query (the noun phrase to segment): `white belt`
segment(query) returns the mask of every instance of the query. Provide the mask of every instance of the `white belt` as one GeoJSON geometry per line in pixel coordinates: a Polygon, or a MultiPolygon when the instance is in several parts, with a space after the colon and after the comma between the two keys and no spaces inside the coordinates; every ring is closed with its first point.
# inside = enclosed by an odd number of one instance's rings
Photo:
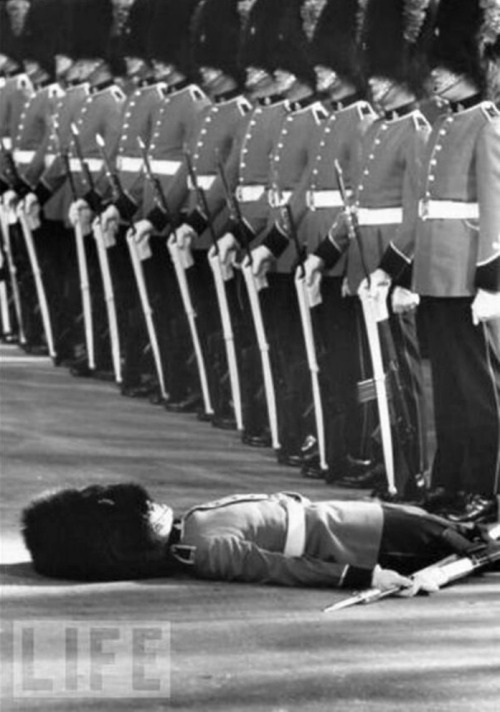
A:
{"type": "Polygon", "coordinates": [[[396,207],[392,208],[384,208],[378,209],[362,208],[358,208],[357,213],[357,221],[360,226],[387,225],[394,224],[401,224],[403,219],[403,209],[400,207],[396,207]]]}
{"type": "Polygon", "coordinates": [[[151,159],[150,164],[151,170],[154,174],[164,176],[172,176],[176,174],[181,164],[181,161],[167,160],[159,160],[151,159]]]}
{"type": "Polygon", "coordinates": [[[306,543],[306,523],[304,503],[296,500],[290,497],[283,497],[282,501],[287,511],[287,531],[283,554],[286,557],[299,557],[304,554],[306,543]]]}
{"type": "Polygon", "coordinates": [[[281,191],[274,189],[270,189],[268,192],[268,202],[270,207],[277,208],[286,205],[289,201],[292,195],[292,191],[281,191]]]}
{"type": "Polygon", "coordinates": [[[44,167],[49,168],[52,164],[56,158],[56,154],[46,154],[44,157],[44,167]]]}
{"type": "Polygon", "coordinates": [[[117,156],[117,170],[124,172],[139,173],[143,168],[143,159],[135,157],[117,156]]]}
{"type": "Polygon", "coordinates": [[[236,187],[235,195],[237,200],[241,203],[246,203],[255,202],[259,200],[265,192],[266,188],[264,185],[240,185],[236,187]]]}
{"type": "Polygon", "coordinates": [[[35,150],[14,150],[13,155],[16,163],[23,165],[31,163],[31,162],[35,155],[35,150]]]}
{"type": "MultiPolygon", "coordinates": [[[[102,169],[103,165],[103,160],[96,158],[83,158],[84,162],[92,173],[98,172],[102,169]]],[[[70,158],[70,168],[71,172],[78,173],[83,171],[82,164],[79,158],[70,158]]]]}
{"type": "MultiPolygon", "coordinates": [[[[344,203],[342,196],[339,190],[308,190],[306,194],[306,203],[309,209],[312,210],[324,208],[343,207],[344,203]]],[[[353,191],[348,191],[349,196],[353,191]]]]}
{"type": "MultiPolygon", "coordinates": [[[[216,175],[213,174],[209,175],[196,175],[197,183],[198,187],[206,191],[210,189],[216,178],[216,175]]],[[[193,191],[196,187],[192,185],[191,177],[188,175],[187,182],[188,188],[193,191]]]]}
{"type": "Polygon", "coordinates": [[[422,220],[433,219],[479,219],[479,205],[476,203],[472,203],[456,201],[442,200],[419,200],[419,216],[422,220]]]}

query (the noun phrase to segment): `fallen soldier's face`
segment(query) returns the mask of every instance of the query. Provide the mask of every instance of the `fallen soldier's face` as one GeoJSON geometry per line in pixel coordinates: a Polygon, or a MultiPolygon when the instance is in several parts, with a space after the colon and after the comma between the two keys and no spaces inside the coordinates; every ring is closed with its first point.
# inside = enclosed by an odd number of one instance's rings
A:
{"type": "Polygon", "coordinates": [[[167,551],[173,520],[172,510],[168,506],[155,503],[142,486],[135,484],[118,484],[106,486],[90,486],[79,490],[69,489],[42,496],[27,507],[23,514],[23,533],[26,544],[32,556],[35,569],[42,574],[54,577],[81,580],[118,580],[168,575],[167,551]]]}

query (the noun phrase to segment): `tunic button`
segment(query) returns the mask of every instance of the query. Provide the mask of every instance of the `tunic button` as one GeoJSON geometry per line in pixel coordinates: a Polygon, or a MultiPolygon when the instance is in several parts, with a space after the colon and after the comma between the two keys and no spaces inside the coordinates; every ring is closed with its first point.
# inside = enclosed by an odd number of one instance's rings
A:
{"type": "Polygon", "coordinates": [[[435,166],[437,163],[436,159],[432,159],[430,162],[430,165],[435,166]]]}
{"type": "Polygon", "coordinates": [[[358,186],[358,191],[362,191],[364,190],[364,186],[363,185],[359,185],[361,186],[358,186]]]}
{"type": "Polygon", "coordinates": [[[431,183],[432,182],[435,180],[435,176],[433,175],[429,175],[428,179],[431,183]]]}
{"type": "Polygon", "coordinates": [[[364,175],[368,176],[369,175],[369,171],[370,170],[366,169],[363,171],[364,175]]]}
{"type": "Polygon", "coordinates": [[[443,136],[446,135],[446,131],[445,129],[441,129],[439,132],[439,134],[443,136]]]}

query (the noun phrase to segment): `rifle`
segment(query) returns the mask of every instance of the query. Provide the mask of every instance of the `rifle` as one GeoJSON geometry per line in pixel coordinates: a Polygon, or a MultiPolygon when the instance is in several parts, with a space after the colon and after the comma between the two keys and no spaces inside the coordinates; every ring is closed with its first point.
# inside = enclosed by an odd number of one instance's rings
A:
{"type": "Polygon", "coordinates": [[[295,277],[295,285],[298,301],[302,328],[306,350],[308,365],[310,373],[315,415],[320,469],[326,471],[328,467],[326,460],[326,449],[324,419],[319,380],[319,367],[317,358],[309,297],[305,279],[304,255],[306,250],[300,246],[297,229],[292,210],[288,203],[281,208],[282,215],[287,231],[290,235],[296,250],[298,265],[295,277]]]}
{"type": "Polygon", "coordinates": [[[146,175],[154,190],[156,201],[167,217],[173,231],[173,240],[167,241],[167,247],[170,253],[181,297],[189,328],[197,365],[205,410],[206,414],[213,414],[213,409],[211,404],[205,365],[196,322],[196,315],[193,304],[186,275],[186,269],[189,265],[182,250],[178,246],[174,220],[160,182],[153,174],[144,142],[138,136],[138,141],[141,151],[146,175]]]}
{"type": "MultiPolygon", "coordinates": [[[[473,572],[481,569],[500,560],[500,544],[498,540],[500,536],[500,524],[489,529],[490,542],[481,542],[474,547],[466,554],[451,554],[438,562],[422,569],[415,574],[411,578],[438,567],[445,578],[442,585],[446,585],[466,577],[473,572]]],[[[353,595],[323,609],[323,612],[335,612],[355,605],[372,603],[395,595],[402,590],[402,587],[396,586],[384,591],[377,588],[370,588],[353,595]]]]}
{"type": "MultiPolygon", "coordinates": [[[[19,335],[19,340],[22,345],[26,343],[26,338],[24,330],[20,291],[17,276],[17,269],[12,251],[11,239],[8,219],[2,205],[0,208],[0,221],[4,242],[5,250],[10,277],[14,307],[19,335]]],[[[13,163],[12,155],[8,160],[9,152],[4,143],[4,138],[0,142],[0,149],[7,162],[8,175],[5,176],[12,189],[15,183],[15,178],[12,174],[10,167],[13,163]]]]}
{"type": "MultiPolygon", "coordinates": [[[[78,271],[80,278],[80,292],[82,296],[83,321],[85,332],[85,344],[87,352],[87,365],[92,372],[95,368],[94,325],[90,293],[90,286],[89,275],[82,228],[80,221],[78,220],[75,225],[76,258],[78,263],[78,271]]],[[[68,152],[66,151],[61,154],[69,184],[73,201],[78,199],[75,182],[71,168],[68,152]]],[[[88,168],[83,158],[80,145],[78,130],[75,124],[71,124],[71,131],[76,152],[83,171],[88,170],[88,168]]],[[[93,186],[92,175],[89,170],[89,176],[86,182],[90,181],[89,186],[93,186]]]]}
{"type": "Polygon", "coordinates": [[[186,164],[191,183],[196,192],[197,196],[208,222],[213,248],[213,255],[209,254],[209,262],[213,275],[215,288],[221,321],[227,359],[230,385],[237,429],[243,430],[241,393],[236,354],[233,332],[225,284],[225,279],[220,258],[220,253],[212,217],[205,192],[199,184],[189,152],[186,148],[185,153],[186,164]]]}
{"type": "MultiPolygon", "coordinates": [[[[246,286],[261,359],[269,425],[273,449],[278,450],[280,446],[279,442],[276,399],[269,352],[269,346],[266,335],[258,293],[261,288],[267,285],[267,280],[259,282],[253,273],[253,262],[249,242],[244,238],[243,243],[248,258],[242,262],[241,267],[246,286]]],[[[218,168],[225,195],[227,205],[231,216],[235,221],[239,229],[242,239],[245,233],[243,219],[239,205],[228,184],[222,164],[219,162],[218,168]]]]}
{"type": "MultiPolygon", "coordinates": [[[[386,378],[382,355],[378,324],[388,318],[387,303],[387,291],[376,302],[367,291],[360,296],[372,363],[375,388],[380,425],[383,453],[389,493],[394,496],[397,492],[395,484],[394,457],[386,378]]],[[[347,193],[343,177],[343,172],[339,162],[335,159],[334,164],[347,222],[349,238],[355,240],[359,250],[362,267],[369,284],[370,284],[370,276],[366,261],[361,237],[348,203],[347,193]]]]}
{"type": "MultiPolygon", "coordinates": [[[[34,279],[37,296],[41,317],[49,354],[52,358],[56,357],[52,327],[45,288],[42,277],[40,266],[31,228],[22,209],[19,209],[18,214],[22,234],[24,239],[29,260],[34,279]]],[[[2,140],[3,153],[7,162],[9,172],[12,177],[14,189],[19,186],[23,187],[25,184],[18,172],[13,155],[5,146],[2,140]]],[[[27,191],[23,189],[22,192],[26,193],[27,191]]]]}

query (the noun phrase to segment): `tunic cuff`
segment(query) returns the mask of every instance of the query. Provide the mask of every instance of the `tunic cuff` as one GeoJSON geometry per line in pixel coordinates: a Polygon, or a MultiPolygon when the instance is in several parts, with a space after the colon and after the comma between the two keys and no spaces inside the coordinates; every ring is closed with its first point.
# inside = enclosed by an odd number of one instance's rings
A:
{"type": "Polygon", "coordinates": [[[325,268],[328,270],[333,268],[343,254],[333,243],[328,237],[323,240],[315,251],[314,255],[315,254],[323,260],[325,264],[325,268]]]}
{"type": "Polygon", "coordinates": [[[372,569],[365,569],[353,566],[348,566],[345,573],[341,586],[342,588],[359,589],[363,589],[370,588],[372,579],[373,571],[372,569]]]}
{"type": "Polygon", "coordinates": [[[53,193],[43,182],[39,182],[34,191],[34,192],[41,206],[43,206],[51,197],[53,193]]]}
{"type": "Polygon", "coordinates": [[[379,267],[389,275],[394,283],[409,289],[411,285],[412,273],[412,262],[407,260],[400,252],[391,245],[389,245],[382,258],[379,267]]]}
{"type": "Polygon", "coordinates": [[[250,244],[255,237],[255,234],[251,228],[245,220],[240,221],[231,220],[229,231],[234,235],[238,242],[240,246],[244,249],[250,244]]]}
{"type": "Polygon", "coordinates": [[[282,255],[288,245],[288,239],[279,229],[275,224],[272,228],[261,244],[265,245],[272,253],[277,260],[282,255]]]}
{"type": "Polygon", "coordinates": [[[208,221],[204,215],[197,210],[193,210],[188,216],[185,222],[199,234],[197,235],[201,235],[208,226],[208,221]]]}
{"type": "Polygon", "coordinates": [[[477,266],[475,280],[475,285],[477,289],[493,292],[500,292],[500,254],[498,256],[484,264],[477,266]]]}
{"type": "Polygon", "coordinates": [[[2,195],[10,188],[9,184],[0,178],[0,195],[2,195]]]}
{"type": "Polygon", "coordinates": [[[134,215],[137,210],[137,204],[133,201],[131,197],[124,192],[122,192],[118,199],[114,204],[120,214],[120,216],[124,221],[129,222],[131,221],[134,215]]]}
{"type": "Polygon", "coordinates": [[[102,210],[103,204],[102,197],[94,190],[90,190],[82,196],[83,198],[88,204],[94,213],[99,214],[102,210]]]}
{"type": "Polygon", "coordinates": [[[166,213],[158,206],[157,206],[151,210],[145,218],[150,221],[154,228],[156,233],[160,233],[169,225],[169,221],[166,213]]]}

